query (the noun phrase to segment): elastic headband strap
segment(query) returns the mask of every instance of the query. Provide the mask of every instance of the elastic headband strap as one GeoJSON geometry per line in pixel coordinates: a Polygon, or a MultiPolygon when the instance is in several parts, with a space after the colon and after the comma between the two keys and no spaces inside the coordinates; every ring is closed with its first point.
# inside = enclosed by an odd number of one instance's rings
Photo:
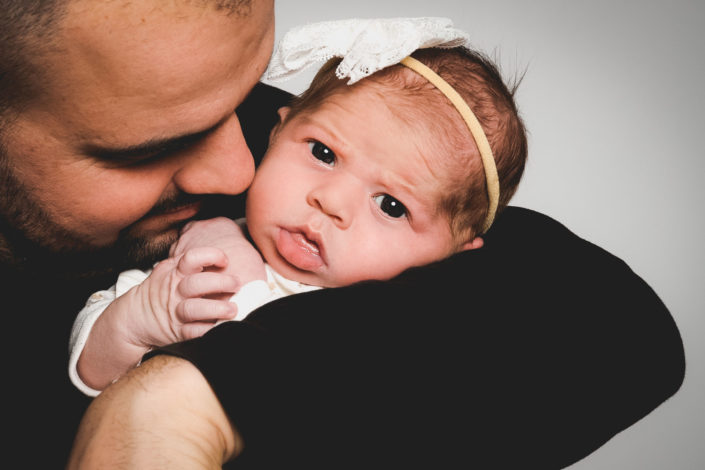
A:
{"type": "Polygon", "coordinates": [[[498,205],[500,191],[498,174],[493,154],[486,136],[479,122],[467,103],[445,80],[424,64],[409,55],[399,62],[423,76],[448,98],[460,114],[466,123],[477,146],[481,157],[485,173],[489,205],[487,215],[483,227],[482,233],[486,232],[491,226],[495,217],[498,205]]]}

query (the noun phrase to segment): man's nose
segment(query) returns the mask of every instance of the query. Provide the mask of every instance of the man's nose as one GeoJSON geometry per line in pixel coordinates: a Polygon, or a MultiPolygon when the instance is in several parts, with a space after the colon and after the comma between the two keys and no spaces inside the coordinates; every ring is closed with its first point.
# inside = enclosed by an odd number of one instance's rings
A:
{"type": "Polygon", "coordinates": [[[251,152],[247,145],[237,115],[233,112],[231,116],[202,140],[184,152],[183,159],[183,164],[173,177],[174,182],[182,191],[192,194],[215,194],[234,195],[242,193],[250,184],[254,176],[254,160],[251,152]]]}
{"type": "Polygon", "coordinates": [[[327,181],[314,187],[307,195],[307,203],[311,206],[327,215],[338,228],[343,229],[347,229],[351,224],[353,219],[355,194],[358,194],[353,187],[353,183],[342,178],[332,178],[327,181]]]}

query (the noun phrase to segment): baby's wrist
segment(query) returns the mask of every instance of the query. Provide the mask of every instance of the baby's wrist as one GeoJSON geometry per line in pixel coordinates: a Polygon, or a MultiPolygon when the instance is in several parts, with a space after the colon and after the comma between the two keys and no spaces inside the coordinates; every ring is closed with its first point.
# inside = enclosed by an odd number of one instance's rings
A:
{"type": "Polygon", "coordinates": [[[145,306],[149,303],[144,301],[143,295],[148,293],[146,281],[129,290],[118,299],[124,299],[111,319],[114,324],[113,328],[117,335],[130,351],[135,355],[139,354],[140,358],[152,348],[148,335],[149,329],[143,322],[137,322],[135,318],[136,312],[140,318],[144,319],[153,317],[152,312],[145,306]]]}

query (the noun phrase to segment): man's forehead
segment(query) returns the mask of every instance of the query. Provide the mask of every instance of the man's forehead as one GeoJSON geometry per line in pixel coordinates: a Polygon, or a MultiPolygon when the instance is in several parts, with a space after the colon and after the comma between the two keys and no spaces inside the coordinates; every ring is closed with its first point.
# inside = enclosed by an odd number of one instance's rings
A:
{"type": "Polygon", "coordinates": [[[126,0],[69,0],[65,2],[69,10],[84,17],[91,12],[101,15],[116,13],[125,13],[132,14],[138,12],[144,12],[162,15],[172,15],[184,18],[190,14],[199,14],[205,11],[211,11],[243,18],[249,16],[252,12],[254,4],[263,3],[270,3],[266,0],[171,0],[167,2],[162,0],[141,0],[137,2],[126,0]]]}
{"type": "Polygon", "coordinates": [[[47,110],[67,121],[72,121],[73,128],[85,127],[82,131],[84,137],[91,138],[91,134],[107,141],[94,143],[120,146],[138,144],[144,140],[168,138],[173,134],[198,132],[215,124],[240,104],[265,68],[271,51],[272,26],[269,22],[270,10],[255,8],[247,19],[213,10],[197,15],[189,9],[188,15],[159,14],[162,10],[144,8],[150,1],[117,9],[124,2],[99,2],[113,5],[109,11],[103,6],[87,12],[84,18],[79,6],[90,2],[79,1],[65,23],[58,53],[48,61],[50,70],[45,101],[47,110]],[[138,130],[140,135],[130,136],[129,129],[138,130]],[[121,136],[111,140],[111,135],[121,136]]]}
{"type": "MultiPolygon", "coordinates": [[[[254,23],[260,29],[264,29],[273,19],[273,15],[263,14],[255,15],[251,14],[245,15],[229,14],[216,8],[206,6],[217,2],[203,1],[173,1],[165,2],[149,0],[142,0],[138,2],[112,1],[95,1],[77,0],[70,3],[67,13],[64,17],[59,38],[59,50],[73,47],[77,44],[91,45],[95,50],[108,49],[112,55],[118,56],[118,51],[127,51],[146,42],[155,54],[166,54],[170,51],[182,51],[190,45],[194,47],[199,44],[198,33],[206,33],[210,31],[230,31],[230,37],[237,38],[239,28],[254,23]]],[[[228,35],[221,34],[223,40],[228,35]]]]}

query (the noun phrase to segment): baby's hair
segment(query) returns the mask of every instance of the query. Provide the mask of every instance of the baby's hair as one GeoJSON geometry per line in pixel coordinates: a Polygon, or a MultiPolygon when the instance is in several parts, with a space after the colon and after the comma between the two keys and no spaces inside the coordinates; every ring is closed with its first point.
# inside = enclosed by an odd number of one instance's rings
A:
{"type": "MultiPolygon", "coordinates": [[[[443,192],[437,206],[448,216],[452,232],[459,242],[467,241],[480,233],[489,207],[484,171],[478,149],[467,126],[456,109],[438,89],[419,74],[401,65],[396,65],[384,69],[357,83],[353,87],[373,83],[381,87],[380,100],[395,103],[390,108],[400,120],[431,140],[435,160],[443,170],[443,192]]],[[[515,192],[523,174],[528,151],[528,145],[524,126],[514,101],[515,86],[508,88],[495,64],[482,53],[465,48],[439,49],[419,49],[411,55],[432,69],[454,88],[468,104],[479,121],[487,137],[496,163],[500,186],[498,214],[504,209],[515,192]]],[[[307,90],[293,100],[287,120],[305,110],[315,109],[327,98],[346,85],[344,81],[337,78],[334,71],[341,59],[332,59],[321,68],[307,90]]]]}

